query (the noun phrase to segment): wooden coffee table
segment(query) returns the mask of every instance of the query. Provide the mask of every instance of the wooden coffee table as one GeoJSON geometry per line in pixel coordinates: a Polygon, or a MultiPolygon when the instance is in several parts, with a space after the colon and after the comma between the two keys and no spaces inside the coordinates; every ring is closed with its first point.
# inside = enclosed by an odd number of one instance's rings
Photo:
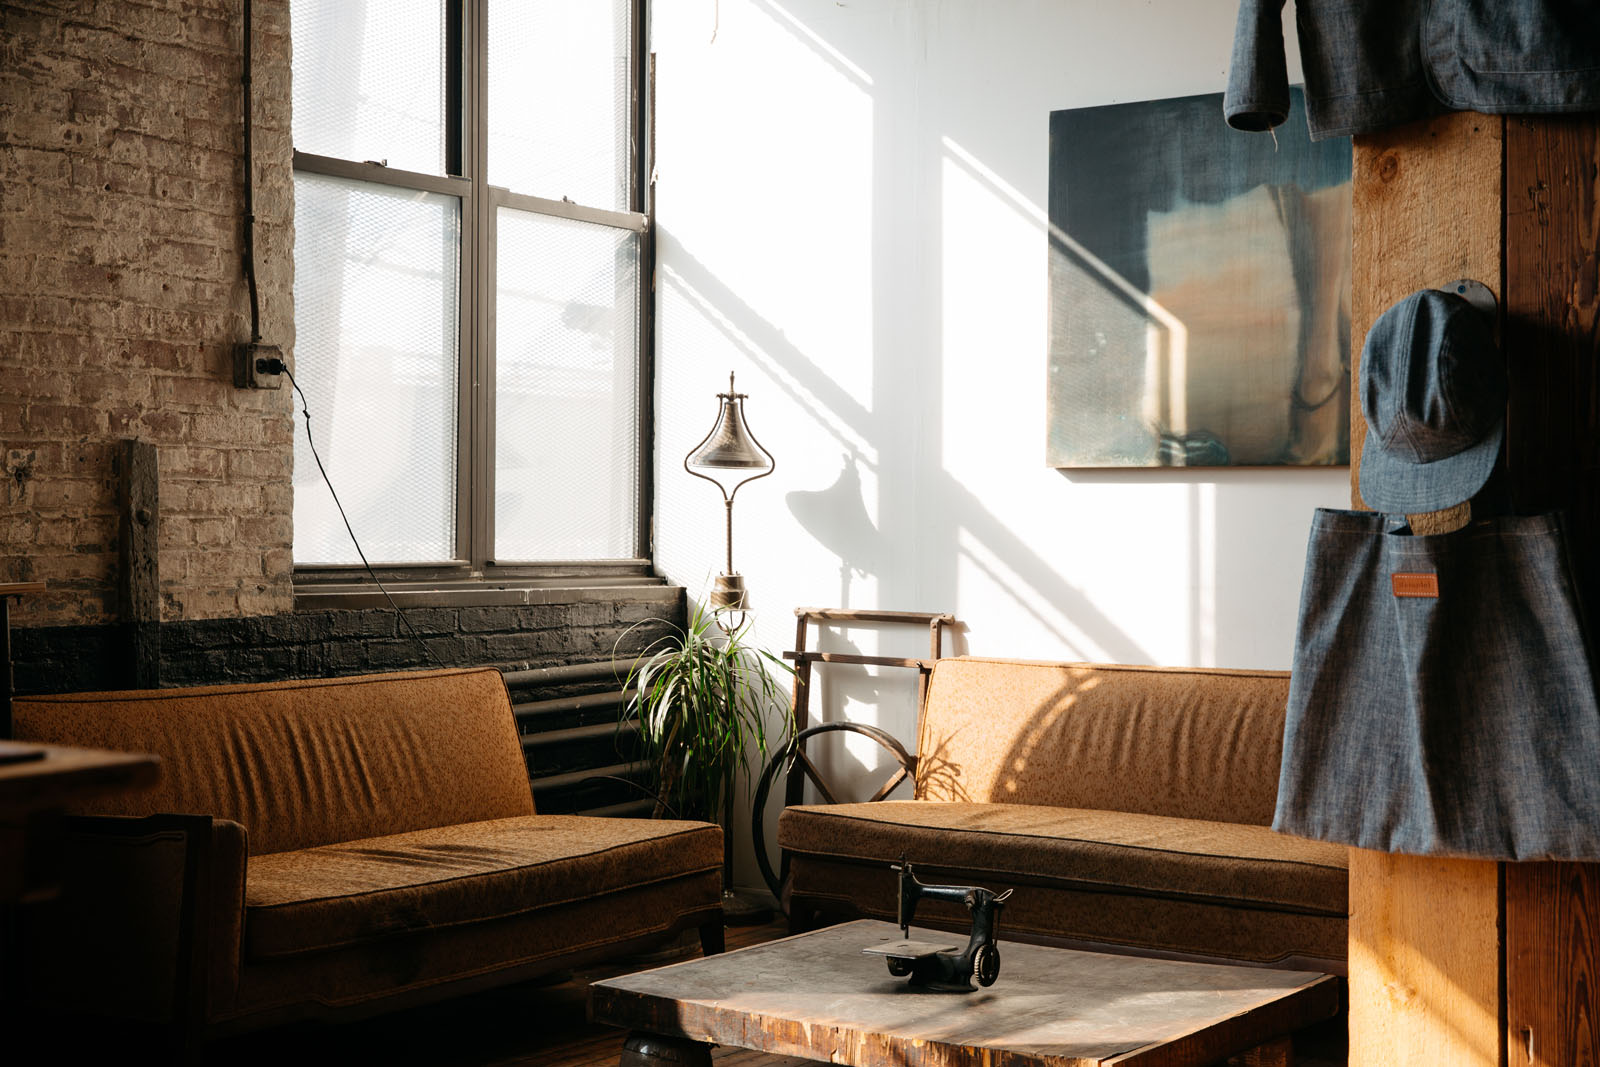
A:
{"type": "MultiPolygon", "coordinates": [[[[858,1067],[1086,1067],[1112,1064],[1145,1067],[1203,1067],[1243,1053],[1245,1064],[1287,1067],[1292,1061],[1290,1033],[1337,1014],[1340,997],[1337,978],[1314,973],[1170,961],[1001,942],[1002,970],[994,986],[965,993],[918,992],[888,973],[882,956],[862,954],[870,946],[901,939],[894,924],[863,920],[700,959],[595,983],[590,990],[590,1016],[596,1021],[632,1030],[622,1052],[621,1067],[708,1066],[710,1045],[725,1045],[858,1067]]],[[[965,937],[914,928],[912,938],[964,945],[965,937]]]]}

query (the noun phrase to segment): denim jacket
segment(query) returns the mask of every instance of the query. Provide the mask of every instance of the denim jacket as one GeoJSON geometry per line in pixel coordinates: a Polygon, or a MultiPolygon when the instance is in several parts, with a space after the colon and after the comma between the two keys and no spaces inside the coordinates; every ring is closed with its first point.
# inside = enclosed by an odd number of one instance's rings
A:
{"type": "MultiPolygon", "coordinates": [[[[1600,3],[1595,0],[1296,0],[1296,18],[1305,78],[1308,122],[1313,140],[1368,132],[1452,109],[1497,113],[1600,111],[1600,3]]],[[[1290,107],[1281,23],[1283,0],[1241,0],[1224,109],[1228,123],[1239,130],[1260,131],[1282,124],[1290,107]]]]}

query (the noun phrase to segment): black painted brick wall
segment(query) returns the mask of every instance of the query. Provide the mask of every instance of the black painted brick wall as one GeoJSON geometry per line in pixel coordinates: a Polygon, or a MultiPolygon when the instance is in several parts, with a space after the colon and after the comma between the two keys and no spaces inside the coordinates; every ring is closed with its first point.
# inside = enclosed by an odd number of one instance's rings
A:
{"type": "MultiPolygon", "coordinates": [[[[241,618],[178,621],[160,624],[160,684],[165,687],[343,675],[442,666],[491,666],[512,670],[612,659],[631,660],[633,654],[685,623],[685,601],[680,592],[665,603],[659,595],[517,606],[406,608],[407,628],[390,609],[305,612],[241,618]]],[[[133,640],[130,630],[118,625],[17,628],[12,635],[16,690],[20,694],[133,688],[133,640]]]]}

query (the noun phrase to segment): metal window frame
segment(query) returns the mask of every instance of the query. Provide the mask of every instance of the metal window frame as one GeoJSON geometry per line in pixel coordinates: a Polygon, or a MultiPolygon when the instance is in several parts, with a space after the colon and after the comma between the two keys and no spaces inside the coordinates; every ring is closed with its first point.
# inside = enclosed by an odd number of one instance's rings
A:
{"type": "MultiPolygon", "coordinates": [[[[458,267],[457,439],[454,514],[456,559],[383,564],[375,568],[382,581],[420,584],[432,588],[504,590],[507,581],[533,585],[620,585],[652,580],[654,267],[650,146],[652,61],[647,51],[648,0],[632,0],[628,210],[619,211],[519,193],[488,184],[488,0],[444,0],[446,25],[445,175],[428,174],[298,151],[293,154],[294,171],[453,196],[460,203],[460,245],[458,267]],[[500,206],[635,232],[639,236],[637,361],[637,427],[634,556],[624,559],[520,561],[502,564],[494,560],[495,323],[496,213],[500,206]]],[[[372,584],[362,565],[294,563],[297,598],[347,594],[352,585],[372,584]]]]}

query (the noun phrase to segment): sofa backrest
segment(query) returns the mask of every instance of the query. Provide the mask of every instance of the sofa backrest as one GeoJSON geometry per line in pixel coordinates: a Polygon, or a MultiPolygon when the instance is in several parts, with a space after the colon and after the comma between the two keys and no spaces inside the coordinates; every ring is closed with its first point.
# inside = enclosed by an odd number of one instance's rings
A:
{"type": "Polygon", "coordinates": [[[103,814],[145,815],[159,812],[209,814],[237,821],[247,828],[251,854],[271,853],[424,828],[534,813],[531,789],[506,687],[498,670],[484,668],[192,688],[90,693],[17,698],[14,708],[16,737],[46,743],[158,754],[161,760],[161,778],[154,789],[95,801],[93,811],[103,814]]]}
{"type": "Polygon", "coordinates": [[[915,797],[919,799],[1005,802],[1135,812],[1270,826],[1274,811],[1288,687],[1288,672],[1075,664],[955,657],[936,662],[920,727],[915,797]]]}

